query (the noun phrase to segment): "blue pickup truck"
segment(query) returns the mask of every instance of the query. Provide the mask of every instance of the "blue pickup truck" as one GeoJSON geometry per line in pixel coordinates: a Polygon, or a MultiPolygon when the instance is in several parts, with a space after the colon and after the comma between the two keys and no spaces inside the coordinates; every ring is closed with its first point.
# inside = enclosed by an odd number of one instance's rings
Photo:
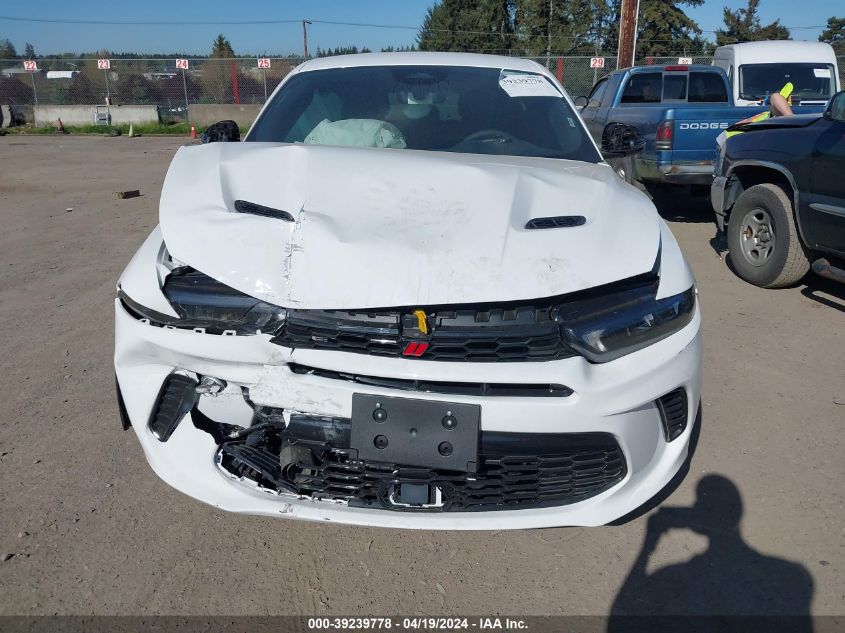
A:
{"type": "MultiPolygon", "coordinates": [[[[588,97],[579,97],[575,101],[592,136],[599,142],[607,124],[615,121],[635,126],[646,141],[645,150],[621,172],[629,182],[638,181],[646,185],[672,184],[692,186],[709,186],[712,181],[717,150],[716,137],[731,125],[765,110],[764,106],[734,106],[727,76],[721,68],[707,65],[670,65],[636,67],[615,71],[595,84],[588,97]]],[[[824,105],[803,106],[793,105],[795,114],[823,112],[824,105]]]]}

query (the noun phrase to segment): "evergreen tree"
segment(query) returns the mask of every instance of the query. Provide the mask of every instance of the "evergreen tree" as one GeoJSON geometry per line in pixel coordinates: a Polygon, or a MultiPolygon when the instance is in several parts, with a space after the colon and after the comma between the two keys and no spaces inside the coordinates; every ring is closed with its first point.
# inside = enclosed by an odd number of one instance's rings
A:
{"type": "Polygon", "coordinates": [[[203,96],[211,102],[216,103],[227,103],[232,97],[231,64],[217,60],[221,59],[231,59],[235,57],[233,49],[228,39],[223,34],[219,34],[215,39],[212,46],[211,59],[203,65],[202,79],[203,91],[203,96]]]}
{"type": "Polygon", "coordinates": [[[417,37],[419,49],[425,51],[469,51],[509,53],[514,43],[513,20],[513,0],[441,0],[439,3],[429,8],[417,37]]]}
{"type": "Polygon", "coordinates": [[[33,45],[28,42],[25,44],[25,48],[24,57],[27,59],[36,59],[36,54],[33,45]]]}
{"type": "Polygon", "coordinates": [[[546,56],[556,53],[570,54],[576,52],[589,51],[594,47],[598,14],[607,9],[607,4],[602,0],[592,3],[575,0],[521,0],[516,3],[515,20],[515,29],[521,43],[520,53],[529,56],[546,56]]]}
{"type": "Polygon", "coordinates": [[[827,21],[827,27],[819,36],[819,41],[828,43],[833,47],[838,54],[845,54],[845,17],[838,18],[836,17],[830,17],[827,21]]]}
{"type": "Polygon", "coordinates": [[[0,40],[0,59],[17,59],[17,53],[15,47],[9,39],[0,40]]]}
{"type": "Polygon", "coordinates": [[[219,34],[213,43],[211,55],[212,58],[234,58],[235,56],[233,49],[228,39],[223,36],[223,34],[219,34]]]}
{"type": "Polygon", "coordinates": [[[694,7],[701,6],[705,0],[641,0],[638,24],[637,47],[637,57],[652,56],[668,56],[684,52],[691,53],[701,52],[704,45],[701,29],[696,22],[687,16],[681,7],[683,5],[694,7]]]}
{"type": "Polygon", "coordinates": [[[734,12],[727,7],[724,8],[724,20],[726,27],[716,31],[716,40],[718,45],[731,44],[741,42],[771,40],[781,40],[790,39],[790,31],[777,20],[765,26],[761,25],[758,11],[760,0],[748,0],[747,8],[741,8],[734,12]]]}

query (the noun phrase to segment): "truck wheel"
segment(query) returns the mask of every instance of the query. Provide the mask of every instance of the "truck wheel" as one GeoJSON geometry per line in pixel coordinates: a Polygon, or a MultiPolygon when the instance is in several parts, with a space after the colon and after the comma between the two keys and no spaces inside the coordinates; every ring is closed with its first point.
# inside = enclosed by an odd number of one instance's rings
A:
{"type": "Polygon", "coordinates": [[[732,208],[727,231],[728,246],[731,262],[738,275],[747,282],[766,288],[777,288],[793,285],[803,278],[809,270],[809,260],[798,235],[794,219],[792,203],[784,190],[776,185],[767,183],[753,186],[742,193],[732,208]]]}

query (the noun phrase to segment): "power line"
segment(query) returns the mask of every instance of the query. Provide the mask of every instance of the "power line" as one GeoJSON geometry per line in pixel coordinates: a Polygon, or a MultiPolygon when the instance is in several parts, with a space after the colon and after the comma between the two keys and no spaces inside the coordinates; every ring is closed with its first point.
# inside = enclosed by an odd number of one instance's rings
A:
{"type": "Polygon", "coordinates": [[[302,20],[250,20],[236,21],[232,20],[220,21],[211,21],[193,20],[189,21],[133,20],[98,20],[63,18],[43,18],[12,16],[0,16],[0,20],[5,21],[63,24],[98,25],[121,25],[125,26],[146,25],[156,25],[160,26],[171,25],[250,25],[294,23],[298,24],[302,20]]]}
{"type": "MultiPolygon", "coordinates": [[[[225,20],[192,20],[188,21],[168,20],[104,20],[61,18],[43,18],[16,16],[0,16],[0,21],[64,24],[131,26],[149,25],[160,26],[175,25],[173,26],[210,25],[221,26],[234,25],[300,24],[302,19],[225,20]]],[[[324,20],[308,20],[315,24],[370,28],[402,29],[418,31],[421,26],[351,22],[324,20]]],[[[463,34],[498,35],[507,35],[507,33],[485,30],[439,29],[429,29],[434,32],[463,34]]],[[[798,26],[783,26],[791,30],[828,28],[824,25],[798,26]]],[[[725,29],[703,29],[702,32],[713,33],[725,29]]]]}

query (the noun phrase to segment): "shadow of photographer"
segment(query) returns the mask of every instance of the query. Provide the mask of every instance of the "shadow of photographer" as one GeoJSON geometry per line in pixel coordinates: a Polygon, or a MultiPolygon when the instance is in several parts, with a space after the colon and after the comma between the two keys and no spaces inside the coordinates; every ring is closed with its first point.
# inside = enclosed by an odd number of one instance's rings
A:
{"type": "MultiPolygon", "coordinates": [[[[642,549],[614,601],[608,631],[632,631],[632,620],[623,616],[651,616],[661,623],[660,616],[694,615],[699,616],[787,616],[787,631],[813,631],[809,605],[813,595],[813,582],[809,573],[802,565],[760,553],[749,546],[742,538],[740,528],[743,507],[739,490],[729,479],[715,474],[702,477],[697,486],[697,499],[692,507],[663,507],[649,517],[642,549]],[[708,550],[686,562],[667,566],[647,574],[648,562],[663,535],[671,529],[688,529],[709,538],[708,550]]],[[[684,626],[673,617],[662,622],[677,628],[684,626]]],[[[649,630],[662,630],[651,620],[649,630]]]]}

